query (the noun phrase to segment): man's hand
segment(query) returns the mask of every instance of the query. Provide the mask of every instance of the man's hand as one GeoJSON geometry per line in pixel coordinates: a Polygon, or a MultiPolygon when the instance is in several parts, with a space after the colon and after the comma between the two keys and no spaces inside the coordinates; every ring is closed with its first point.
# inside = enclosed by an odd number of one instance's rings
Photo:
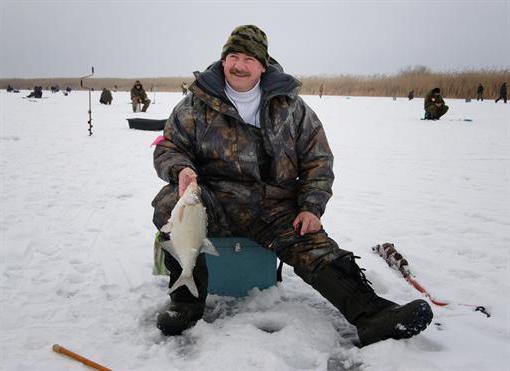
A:
{"type": "Polygon", "coordinates": [[[321,223],[320,219],[314,213],[306,211],[301,211],[297,216],[293,222],[293,226],[296,231],[302,236],[308,233],[318,232],[321,227],[321,223]]]}
{"type": "Polygon", "coordinates": [[[179,173],[179,198],[180,196],[181,198],[189,184],[195,181],[196,183],[197,175],[191,168],[187,167],[182,169],[179,173]]]}

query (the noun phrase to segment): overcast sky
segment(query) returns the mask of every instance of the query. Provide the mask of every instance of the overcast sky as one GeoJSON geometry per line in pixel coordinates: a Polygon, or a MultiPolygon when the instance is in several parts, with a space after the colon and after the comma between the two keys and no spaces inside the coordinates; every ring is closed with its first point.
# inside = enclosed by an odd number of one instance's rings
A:
{"type": "Polygon", "coordinates": [[[287,72],[298,75],[396,73],[407,66],[424,65],[436,71],[488,68],[510,68],[510,1],[311,1],[152,1],[20,1],[0,0],[0,77],[75,77],[87,74],[94,65],[97,77],[134,77],[189,76],[195,70],[202,70],[219,57],[222,47],[233,28],[242,24],[256,24],[267,33],[269,41],[269,53],[281,63],[287,72]]]}

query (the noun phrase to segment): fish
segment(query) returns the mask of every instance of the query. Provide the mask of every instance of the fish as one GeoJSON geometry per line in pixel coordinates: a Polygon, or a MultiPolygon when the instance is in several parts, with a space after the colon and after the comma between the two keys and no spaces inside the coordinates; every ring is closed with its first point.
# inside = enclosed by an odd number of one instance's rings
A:
{"type": "Polygon", "coordinates": [[[161,229],[161,231],[170,235],[170,240],[166,241],[162,241],[162,247],[176,259],[182,268],[182,273],[169,290],[169,294],[181,286],[186,286],[192,295],[198,298],[199,294],[193,276],[193,270],[196,264],[196,260],[201,252],[219,256],[218,252],[212,243],[207,237],[207,216],[206,209],[201,200],[201,190],[196,181],[188,185],[182,197],[178,201],[172,211],[167,223],[161,229]]]}

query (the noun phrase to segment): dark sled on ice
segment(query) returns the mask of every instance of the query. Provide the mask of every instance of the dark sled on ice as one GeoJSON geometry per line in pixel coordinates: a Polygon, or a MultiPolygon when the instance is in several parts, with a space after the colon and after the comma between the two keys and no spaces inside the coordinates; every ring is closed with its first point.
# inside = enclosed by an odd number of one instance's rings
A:
{"type": "Polygon", "coordinates": [[[167,119],[159,120],[154,119],[132,118],[127,119],[127,120],[131,129],[145,130],[152,131],[159,131],[163,130],[166,123],[167,119]]]}

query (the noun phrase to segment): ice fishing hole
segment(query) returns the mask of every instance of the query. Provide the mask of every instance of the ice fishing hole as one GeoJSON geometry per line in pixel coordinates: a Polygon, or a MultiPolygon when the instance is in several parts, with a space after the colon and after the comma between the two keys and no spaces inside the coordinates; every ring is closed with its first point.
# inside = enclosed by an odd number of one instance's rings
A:
{"type": "Polygon", "coordinates": [[[274,319],[258,319],[253,322],[254,325],[259,329],[263,331],[271,334],[279,331],[283,329],[286,325],[286,323],[280,320],[274,319]]]}

